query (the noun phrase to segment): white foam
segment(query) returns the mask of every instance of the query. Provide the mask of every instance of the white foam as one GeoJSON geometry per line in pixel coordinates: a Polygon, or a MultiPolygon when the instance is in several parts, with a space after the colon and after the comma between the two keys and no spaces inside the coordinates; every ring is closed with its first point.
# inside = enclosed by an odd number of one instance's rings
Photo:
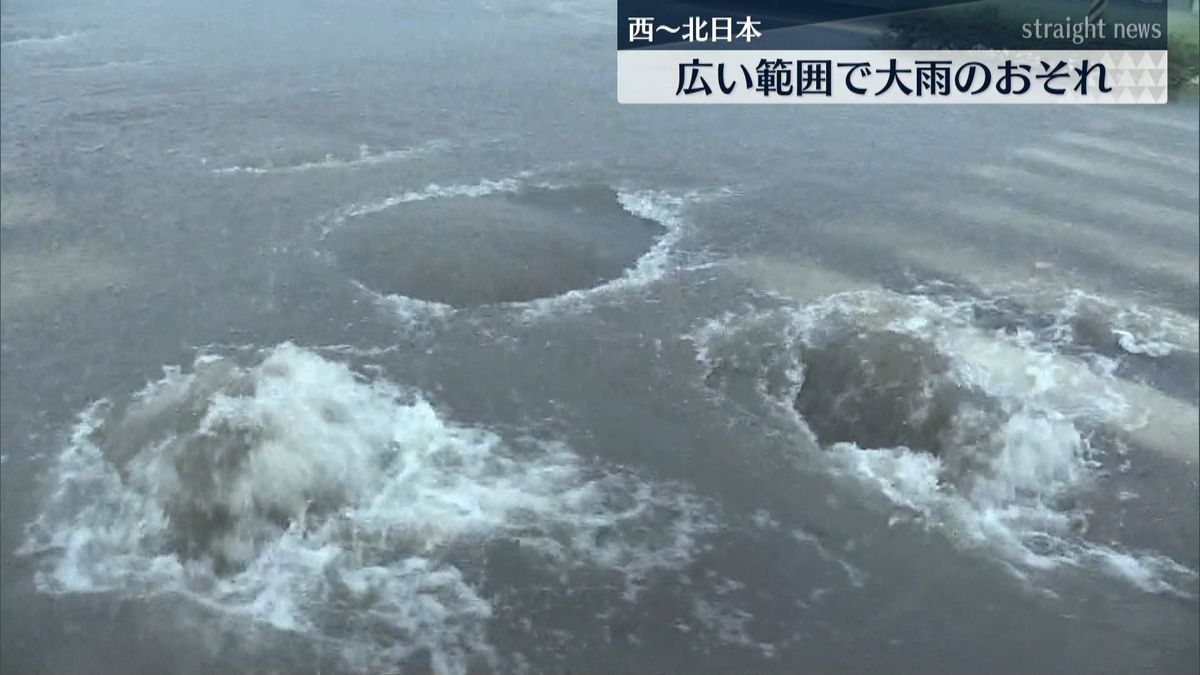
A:
{"type": "Polygon", "coordinates": [[[573,290],[554,296],[514,304],[529,320],[567,308],[577,311],[587,311],[596,300],[647,286],[664,278],[678,262],[677,249],[687,227],[686,212],[689,207],[727,195],[726,191],[690,191],[679,195],[659,190],[619,190],[617,195],[620,205],[630,214],[659,223],[665,231],[648,251],[642,255],[618,277],[590,288],[573,290]]]}
{"type": "Polygon", "coordinates": [[[1107,325],[1152,326],[1163,332],[1153,333],[1185,351],[1197,324],[1162,310],[1130,306],[1118,311],[1116,304],[1082,292],[1068,293],[1056,307],[1055,322],[1048,331],[985,332],[973,326],[974,311],[981,306],[973,299],[959,300],[933,295],[904,295],[883,291],[840,293],[791,313],[807,335],[819,337],[824,330],[857,321],[867,328],[894,330],[931,342],[943,353],[955,359],[958,378],[1000,398],[1017,401],[1028,399],[1037,410],[1054,411],[1072,419],[1126,432],[1138,446],[1188,461],[1195,461],[1200,450],[1195,431],[1199,419],[1197,408],[1142,384],[1114,376],[1112,360],[1088,355],[1080,359],[1060,353],[1075,340],[1074,323],[1084,304],[1096,304],[1088,313],[1113,317],[1107,325]]]}
{"type": "Polygon", "coordinates": [[[84,34],[78,31],[73,31],[68,33],[58,33],[48,36],[35,36],[5,41],[0,44],[5,47],[36,46],[52,46],[76,40],[84,34]]]}
{"type": "Polygon", "coordinates": [[[430,154],[449,150],[453,146],[447,141],[440,138],[412,147],[390,150],[374,151],[367,145],[360,145],[358,157],[348,159],[327,155],[321,160],[288,165],[277,165],[270,164],[258,166],[253,165],[247,166],[237,165],[228,167],[213,169],[212,174],[239,174],[260,175],[302,173],[317,170],[332,170],[375,166],[388,163],[408,160],[430,154]]]}
{"type": "MultiPolygon", "coordinates": [[[[578,311],[587,311],[595,300],[646,286],[665,277],[678,262],[677,247],[687,228],[686,212],[691,206],[728,196],[730,191],[723,189],[705,191],[693,190],[679,194],[660,190],[638,189],[617,190],[618,203],[630,214],[656,222],[665,230],[652,247],[619,276],[593,287],[567,291],[557,295],[525,301],[504,303],[506,307],[520,311],[525,319],[530,320],[568,308],[578,311]]],[[[349,219],[376,213],[408,203],[448,198],[477,198],[500,194],[513,194],[527,188],[564,189],[564,184],[534,178],[546,172],[529,170],[501,179],[483,179],[476,183],[448,185],[431,184],[422,189],[406,191],[377,200],[347,206],[328,218],[324,234],[344,225],[349,219]]],[[[453,306],[392,294],[383,294],[355,284],[381,304],[391,307],[405,320],[419,320],[428,317],[443,317],[453,313],[453,306]]]]}
{"type": "Polygon", "coordinates": [[[475,198],[495,194],[516,192],[523,184],[523,179],[532,174],[524,172],[516,176],[494,180],[485,179],[473,184],[458,184],[447,186],[431,183],[422,189],[406,191],[377,200],[348,206],[337,213],[334,217],[335,226],[344,223],[346,219],[377,213],[403,204],[441,198],[475,198]]]}
{"type": "Polygon", "coordinates": [[[818,537],[802,529],[796,529],[791,532],[791,536],[797,541],[813,547],[821,558],[827,562],[837,564],[843,571],[851,585],[857,588],[862,588],[866,580],[866,573],[861,570],[846,560],[835,555],[827,549],[818,537]]]}
{"type": "Polygon", "coordinates": [[[367,296],[379,307],[385,310],[397,319],[403,325],[419,329],[427,328],[431,321],[439,321],[447,319],[455,314],[456,308],[448,304],[415,298],[393,293],[387,294],[376,291],[367,287],[356,280],[352,280],[352,284],[360,292],[367,296]]]}
{"type": "MultiPolygon", "coordinates": [[[[694,597],[692,608],[696,621],[711,637],[724,643],[755,649],[761,653],[764,658],[774,658],[776,654],[776,646],[770,643],[756,640],[749,631],[749,624],[754,618],[752,614],[721,600],[711,600],[701,597],[694,597]]],[[[685,632],[690,631],[690,626],[681,623],[675,627],[685,632]]]]}
{"type": "Polygon", "coordinates": [[[1140,354],[1155,358],[1167,356],[1178,348],[1173,343],[1163,340],[1148,339],[1140,338],[1129,331],[1121,330],[1112,330],[1118,338],[1118,345],[1125,351],[1132,354],[1140,354]]]}
{"type": "MultiPolygon", "coordinates": [[[[146,60],[118,60],[98,62],[67,66],[59,66],[53,69],[59,72],[66,73],[128,68],[150,67],[156,65],[154,61],[146,60]]],[[[97,146],[93,151],[103,148],[103,146],[97,146]]]]}
{"type": "Polygon", "coordinates": [[[897,507],[916,515],[923,524],[938,528],[953,536],[958,544],[987,551],[1014,566],[1009,568],[1024,579],[1033,571],[1048,571],[1063,567],[1089,568],[1122,579],[1143,591],[1189,597],[1193,596],[1198,573],[1156,552],[1135,552],[1082,539],[1077,532],[1086,521],[1086,513],[1058,511],[1049,504],[1056,495],[1066,493],[1064,478],[1084,472],[1079,463],[1066,457],[1061,447],[1048,446],[1044,438],[1033,447],[1015,444],[1006,446],[1006,453],[1035,464],[1059,482],[1059,488],[1033,486],[1024,480],[1039,473],[1018,471],[1016,477],[1007,475],[1002,467],[983,481],[984,489],[966,493],[942,481],[944,465],[934,456],[901,449],[863,449],[851,444],[837,444],[831,448],[833,463],[850,477],[873,486],[897,507]],[[1058,460],[1036,457],[1036,450],[1049,448],[1058,460]]]}
{"type": "Polygon", "coordinates": [[[1083,322],[1098,323],[1109,331],[1122,349],[1130,353],[1158,357],[1177,351],[1188,352],[1200,352],[1200,323],[1196,319],[1165,308],[1140,303],[1133,299],[1119,299],[1106,297],[1075,288],[1057,288],[1034,284],[1016,284],[995,289],[996,293],[1018,299],[1034,310],[1051,313],[1055,320],[1054,328],[1057,332],[1056,344],[1067,344],[1076,337],[1076,324],[1083,322]]]}
{"type": "Polygon", "coordinates": [[[30,524],[22,553],[38,555],[37,586],[47,593],[116,592],[135,594],[178,593],[213,609],[331,644],[353,669],[376,670],[428,649],[436,672],[463,672],[478,663],[503,666],[487,641],[487,622],[495,611],[476,583],[480,570],[451,561],[453,552],[505,537],[518,540],[533,566],[610,568],[620,573],[629,599],[651,575],[684,567],[715,524],[706,504],[676,488],[644,483],[627,474],[588,469],[565,445],[530,441],[512,446],[490,431],[448,423],[424,398],[381,380],[366,380],[312,352],[287,344],[271,349],[259,365],[244,370],[223,359],[200,357],[190,374],[173,367],[124,406],[101,401],[85,412],[49,475],[51,489],[37,519],[30,524]]]}
{"type": "MultiPolygon", "coordinates": [[[[968,390],[984,392],[999,408],[990,418],[968,416],[956,422],[966,430],[987,430],[977,448],[952,448],[946,457],[900,447],[862,448],[850,443],[836,443],[812,457],[828,458],[830,469],[871,487],[901,512],[912,514],[929,526],[941,528],[966,547],[985,549],[1010,563],[1018,573],[1068,566],[1087,567],[1119,577],[1146,591],[1194,595],[1197,573],[1157,553],[1131,551],[1090,541],[1082,536],[1088,513],[1058,507],[1059,501],[1092,484],[1096,470],[1096,452],[1081,430],[1100,427],[1127,432],[1134,443],[1194,462],[1193,443],[1171,431],[1195,419],[1195,408],[1056,352],[1068,340],[1065,310],[1062,329],[1034,334],[1026,330],[986,332],[974,327],[975,301],[870,290],[835,294],[803,307],[727,315],[699,326],[691,336],[708,377],[734,370],[757,379],[759,396],[774,411],[799,423],[806,448],[816,439],[795,408],[796,395],[804,380],[804,353],[809,346],[833,343],[857,332],[891,331],[928,341],[949,361],[953,381],[968,390]],[[772,378],[787,378],[792,386],[771,383],[772,378]]],[[[1130,310],[1124,320],[1146,316],[1130,310]]]]}

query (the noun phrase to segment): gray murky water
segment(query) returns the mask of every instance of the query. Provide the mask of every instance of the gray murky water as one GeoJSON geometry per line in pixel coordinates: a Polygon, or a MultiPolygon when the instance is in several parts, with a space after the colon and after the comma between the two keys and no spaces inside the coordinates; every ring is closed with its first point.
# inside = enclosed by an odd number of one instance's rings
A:
{"type": "Polygon", "coordinates": [[[6,672],[382,671],[399,667],[443,671],[1190,671],[1200,658],[1200,490],[1197,486],[1198,128],[1194,103],[1154,108],[664,109],[618,107],[608,4],[491,2],[451,7],[390,2],[313,3],[5,2],[2,19],[3,171],[0,668],[6,672]]]}

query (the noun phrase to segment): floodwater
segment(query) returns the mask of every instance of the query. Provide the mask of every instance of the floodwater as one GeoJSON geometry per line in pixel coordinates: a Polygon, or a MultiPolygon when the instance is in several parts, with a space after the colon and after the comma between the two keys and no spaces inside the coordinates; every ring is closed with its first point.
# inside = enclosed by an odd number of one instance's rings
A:
{"type": "Polygon", "coordinates": [[[660,108],[617,105],[611,4],[575,2],[175,2],[4,1],[2,20],[2,412],[0,416],[0,670],[7,672],[541,672],[1194,671],[1200,658],[1200,489],[1198,485],[1198,116],[1194,102],[1155,107],[660,108]]]}

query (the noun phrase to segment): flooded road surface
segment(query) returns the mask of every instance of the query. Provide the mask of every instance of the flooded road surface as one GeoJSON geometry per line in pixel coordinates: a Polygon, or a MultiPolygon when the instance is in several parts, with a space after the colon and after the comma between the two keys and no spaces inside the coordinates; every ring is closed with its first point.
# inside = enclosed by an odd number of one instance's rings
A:
{"type": "Polygon", "coordinates": [[[388,2],[313,3],[5,2],[2,20],[2,412],[0,416],[0,669],[6,672],[409,672],[1192,671],[1200,658],[1200,489],[1198,485],[1198,127],[1195,103],[1154,107],[662,108],[617,106],[610,5],[498,1],[447,7],[388,2]]]}

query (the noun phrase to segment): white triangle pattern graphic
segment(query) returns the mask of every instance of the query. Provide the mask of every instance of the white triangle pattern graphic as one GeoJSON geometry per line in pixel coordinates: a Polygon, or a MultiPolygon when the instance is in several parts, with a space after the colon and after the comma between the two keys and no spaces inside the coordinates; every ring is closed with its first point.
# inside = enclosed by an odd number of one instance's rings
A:
{"type": "MultiPolygon", "coordinates": [[[[1167,102],[1167,62],[1163,51],[1124,51],[1116,58],[1117,66],[1109,71],[1108,76],[1113,90],[1107,94],[1097,94],[1095,100],[1119,103],[1133,103],[1146,104],[1167,102]]],[[[1104,60],[1108,59],[1112,53],[1104,52],[1104,60]]]]}

